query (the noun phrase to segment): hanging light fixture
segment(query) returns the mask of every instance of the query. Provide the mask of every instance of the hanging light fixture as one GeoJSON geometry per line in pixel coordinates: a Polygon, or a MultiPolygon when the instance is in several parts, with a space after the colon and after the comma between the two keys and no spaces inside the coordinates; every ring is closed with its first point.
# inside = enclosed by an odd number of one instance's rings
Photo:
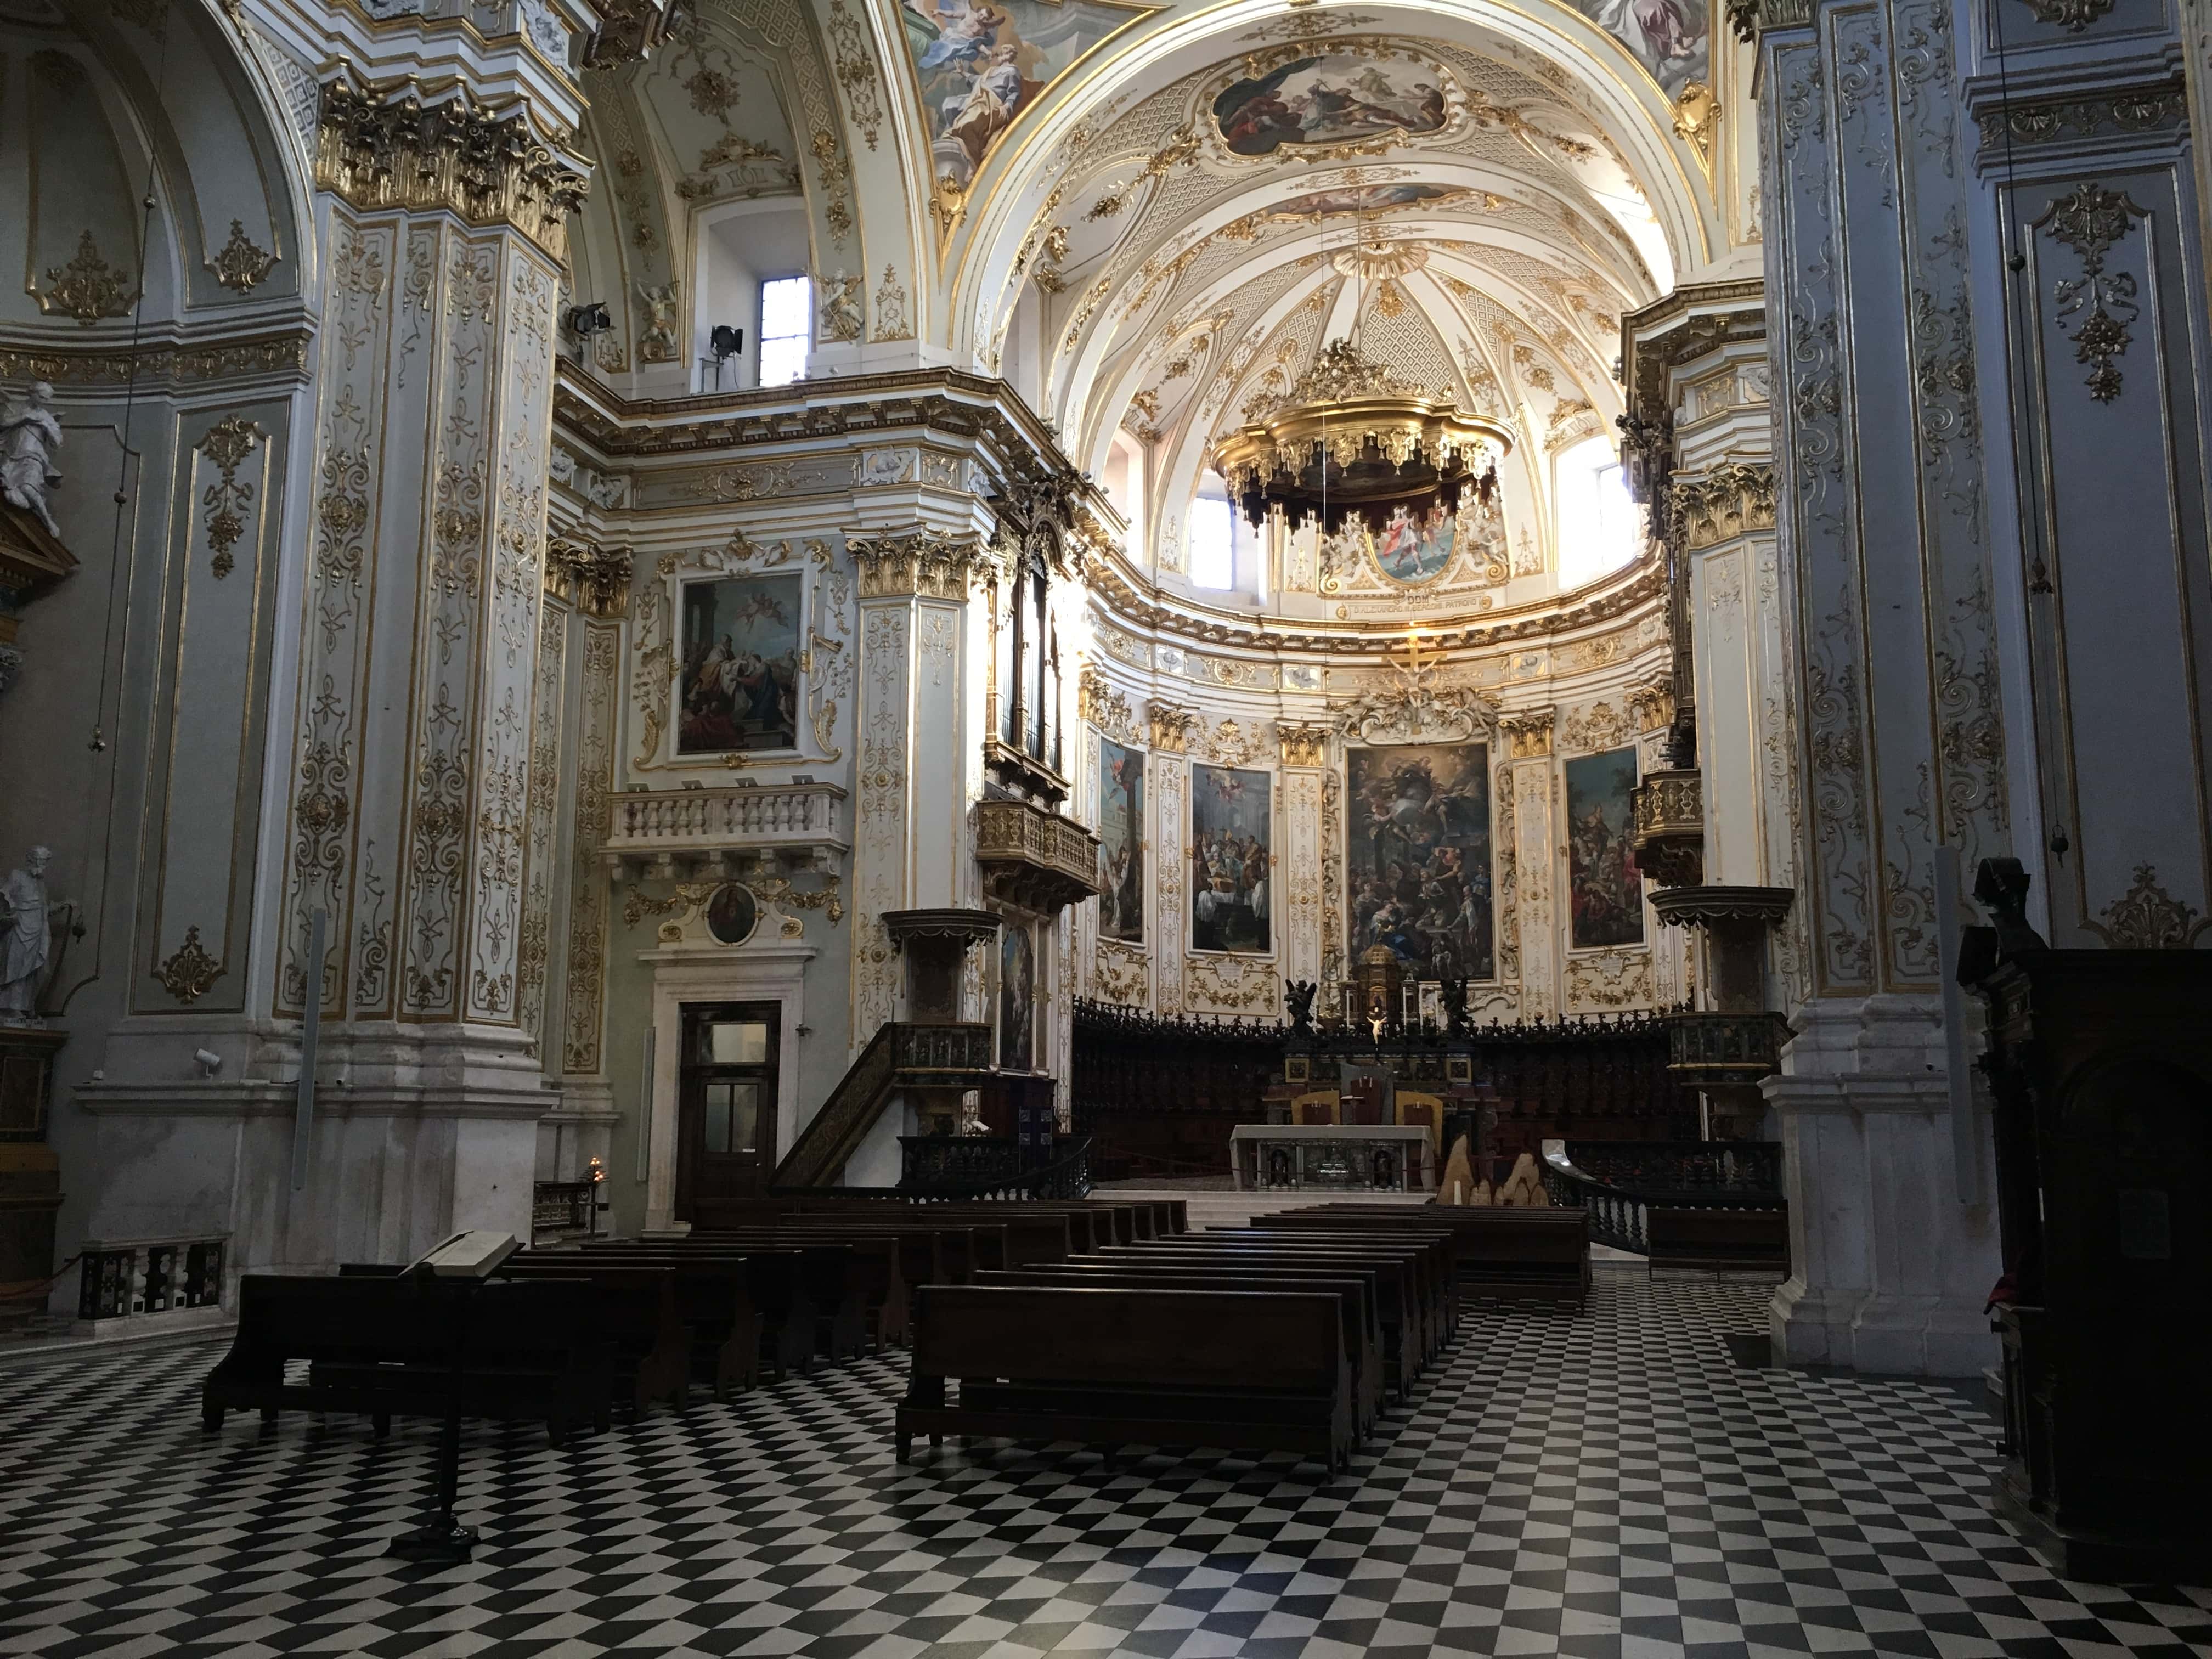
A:
{"type": "Polygon", "coordinates": [[[1283,396],[1213,444],[1208,459],[1245,518],[1256,526],[1278,508],[1293,526],[1316,520],[1330,537],[1355,518],[1374,534],[1401,512],[1417,519],[1437,507],[1455,513],[1469,493],[1487,506],[1497,498],[1497,463],[1511,451],[1513,429],[1504,421],[1461,410],[1452,398],[1402,382],[1364,354],[1358,338],[1370,271],[1392,267],[1394,250],[1386,241],[1370,246],[1363,220],[1354,248],[1338,256],[1354,264],[1361,288],[1351,337],[1331,340],[1283,396]]]}

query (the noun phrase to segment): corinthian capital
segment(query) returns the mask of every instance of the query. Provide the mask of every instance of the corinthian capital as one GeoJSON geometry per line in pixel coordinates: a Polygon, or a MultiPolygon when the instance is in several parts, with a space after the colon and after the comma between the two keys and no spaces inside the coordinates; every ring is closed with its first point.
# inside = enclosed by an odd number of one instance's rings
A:
{"type": "Polygon", "coordinates": [[[860,598],[912,596],[943,599],[965,599],[970,580],[988,565],[989,556],[974,537],[951,536],[930,528],[920,528],[884,536],[848,538],[847,544],[858,565],[860,598]]]}
{"type": "Polygon", "coordinates": [[[627,547],[602,548],[555,538],[548,544],[544,578],[546,592],[568,602],[583,614],[601,617],[617,617],[625,614],[633,571],[632,551],[627,547]]]}
{"type": "Polygon", "coordinates": [[[323,85],[314,181],[359,209],[449,210],[475,226],[512,226],[557,261],[564,262],[568,216],[581,208],[588,184],[588,164],[553,147],[533,132],[520,103],[504,112],[478,105],[464,91],[441,102],[426,105],[413,81],[364,88],[342,78],[323,85]]]}

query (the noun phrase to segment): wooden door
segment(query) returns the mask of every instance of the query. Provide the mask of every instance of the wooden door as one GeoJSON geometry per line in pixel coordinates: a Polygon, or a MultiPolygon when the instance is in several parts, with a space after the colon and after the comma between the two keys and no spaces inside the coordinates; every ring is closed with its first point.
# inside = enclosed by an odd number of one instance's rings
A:
{"type": "Polygon", "coordinates": [[[705,1229],[736,1221],[730,1206],[764,1194],[775,1164],[781,1004],[770,1002],[687,1005],[683,1008],[679,1133],[675,1217],[705,1229]]]}

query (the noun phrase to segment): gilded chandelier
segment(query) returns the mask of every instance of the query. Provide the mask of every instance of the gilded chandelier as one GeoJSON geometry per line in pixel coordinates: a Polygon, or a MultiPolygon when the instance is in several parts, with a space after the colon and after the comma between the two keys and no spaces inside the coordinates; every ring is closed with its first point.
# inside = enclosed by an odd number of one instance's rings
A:
{"type": "Polygon", "coordinates": [[[1356,516],[1371,533],[1381,531],[1399,510],[1417,519],[1437,506],[1455,512],[1467,492],[1489,504],[1498,489],[1497,462],[1511,450],[1512,429],[1504,422],[1461,410],[1450,401],[1401,382],[1363,355],[1355,341],[1333,340],[1275,405],[1214,444],[1211,459],[1244,516],[1256,526],[1276,507],[1294,525],[1313,518],[1332,536],[1356,516]]]}

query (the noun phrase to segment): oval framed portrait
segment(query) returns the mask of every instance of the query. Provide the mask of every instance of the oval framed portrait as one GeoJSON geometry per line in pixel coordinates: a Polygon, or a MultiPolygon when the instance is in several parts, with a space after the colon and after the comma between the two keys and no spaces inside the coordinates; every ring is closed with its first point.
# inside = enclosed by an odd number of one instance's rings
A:
{"type": "Polygon", "coordinates": [[[726,883],[717,887],[708,901],[704,917],[709,935],[719,943],[730,946],[744,943],[755,930],[759,917],[757,901],[748,888],[738,883],[726,883]]]}

